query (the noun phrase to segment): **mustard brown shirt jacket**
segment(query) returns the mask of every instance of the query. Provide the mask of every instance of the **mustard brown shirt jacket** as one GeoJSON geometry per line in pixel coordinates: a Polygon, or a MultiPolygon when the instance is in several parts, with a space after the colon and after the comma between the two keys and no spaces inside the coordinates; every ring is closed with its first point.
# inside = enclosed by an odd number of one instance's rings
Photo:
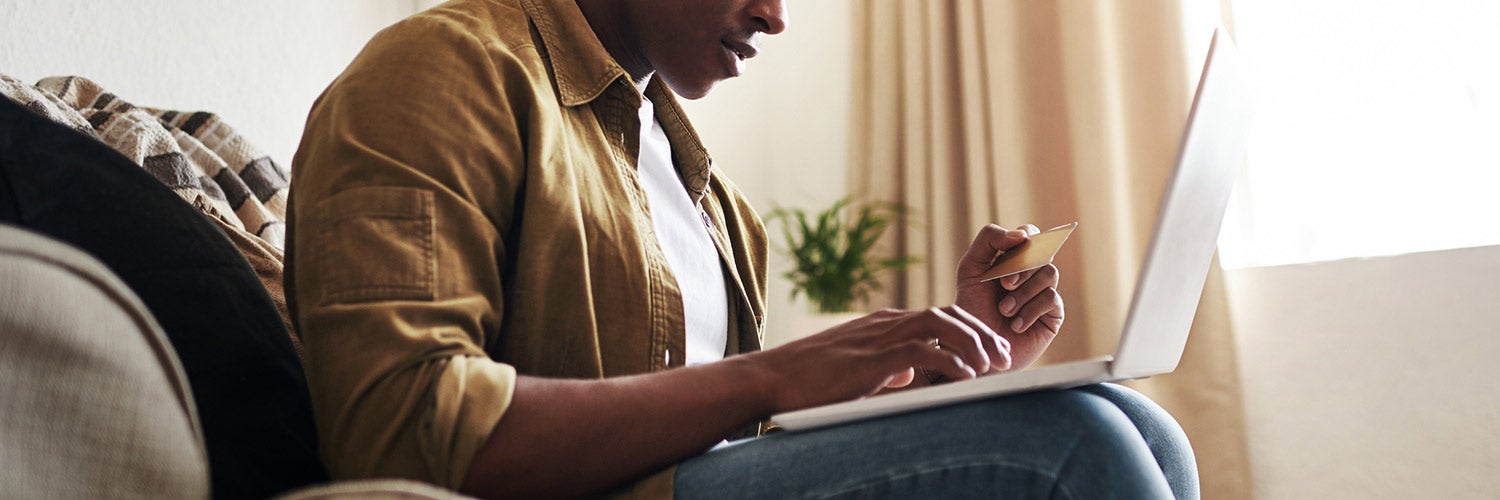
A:
{"type": "MultiPolygon", "coordinates": [[[[456,0],[380,31],[313,106],[293,168],[287,279],[298,329],[304,334],[307,371],[324,460],[335,478],[406,477],[458,488],[473,457],[511,401],[516,373],[545,377],[600,378],[665,370],[686,360],[682,296],[657,243],[645,194],[637,176],[640,94],[593,34],[573,0],[456,0]]],[[[716,169],[670,91],[656,78],[646,89],[672,145],[674,163],[689,194],[699,201],[724,265],[731,327],[726,355],[759,349],[764,315],[767,249],[764,227],[740,192],[716,169]]],[[[671,496],[671,469],[622,488],[641,496],[671,496]]]]}

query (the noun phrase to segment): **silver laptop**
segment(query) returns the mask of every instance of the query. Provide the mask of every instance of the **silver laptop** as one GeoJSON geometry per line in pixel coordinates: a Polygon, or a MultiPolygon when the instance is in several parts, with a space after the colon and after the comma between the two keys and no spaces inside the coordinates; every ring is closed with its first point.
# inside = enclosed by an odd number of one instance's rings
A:
{"type": "Polygon", "coordinates": [[[1244,91],[1238,53],[1223,31],[1215,32],[1184,132],[1173,177],[1163,196],[1152,241],[1142,265],[1120,342],[1113,356],[1034,368],[774,415],[771,419],[786,430],[803,430],[996,396],[1046,389],[1061,389],[1102,382],[1142,378],[1173,371],[1180,360],[1216,246],[1216,242],[1232,188],[1246,149],[1251,107],[1244,91]]]}

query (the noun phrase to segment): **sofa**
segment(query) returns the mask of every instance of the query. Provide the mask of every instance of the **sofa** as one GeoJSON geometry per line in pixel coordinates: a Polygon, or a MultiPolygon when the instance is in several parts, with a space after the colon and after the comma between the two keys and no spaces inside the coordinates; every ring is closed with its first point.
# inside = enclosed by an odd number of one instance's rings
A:
{"type": "Polygon", "coordinates": [[[19,498],[207,498],[209,482],[207,455],[196,411],[181,365],[157,322],[125,284],[97,260],[66,244],[13,226],[0,226],[0,307],[0,403],[0,483],[5,485],[4,496],[19,498]]]}
{"type": "MultiPolygon", "coordinates": [[[[206,175],[200,152],[175,155],[108,142],[122,113],[141,119],[136,123],[201,127],[214,118],[205,113],[146,112],[101,91],[70,103],[81,87],[77,80],[59,80],[62,98],[0,77],[0,217],[0,400],[0,496],[23,498],[264,498],[280,495],[422,498],[452,496],[449,492],[405,482],[331,484],[318,456],[317,435],[302,365],[279,292],[279,252],[264,239],[272,222],[245,225],[257,213],[225,214],[285,194],[285,175],[251,162],[206,175]],[[86,119],[67,114],[69,105],[96,105],[86,119]]],[[[194,138],[186,132],[162,136],[176,144],[190,144],[194,138]]],[[[136,130],[115,138],[133,142],[144,136],[136,130]]],[[[134,142],[153,148],[165,142],[134,142]]]]}
{"type": "MultiPolygon", "coordinates": [[[[62,242],[10,225],[0,225],[0,316],[0,406],[0,483],[7,498],[95,498],[200,499],[210,497],[210,478],[206,447],[189,383],[172,346],[144,303],[100,261],[62,242]]],[[[366,480],[314,485],[283,493],[280,498],[295,500],[347,498],[402,499],[443,499],[463,497],[430,485],[400,480],[366,480]]]]}

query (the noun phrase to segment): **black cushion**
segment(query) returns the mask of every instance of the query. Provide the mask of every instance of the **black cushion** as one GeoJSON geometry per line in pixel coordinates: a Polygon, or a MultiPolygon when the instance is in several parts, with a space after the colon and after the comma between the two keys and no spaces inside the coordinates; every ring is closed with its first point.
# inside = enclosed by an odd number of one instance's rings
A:
{"type": "Polygon", "coordinates": [[[300,486],[328,480],[317,454],[316,434],[303,370],[274,304],[245,259],[211,220],[177,196],[137,165],[99,141],[36,114],[8,99],[0,99],[0,220],[64,241],[94,256],[116,273],[143,301],[164,330],[184,367],[204,430],[215,498],[263,498],[300,486]]]}

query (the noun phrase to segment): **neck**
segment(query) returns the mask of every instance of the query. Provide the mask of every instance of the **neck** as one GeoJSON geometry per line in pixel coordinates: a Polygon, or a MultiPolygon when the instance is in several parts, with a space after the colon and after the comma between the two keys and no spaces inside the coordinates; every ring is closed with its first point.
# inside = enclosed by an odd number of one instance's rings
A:
{"type": "Polygon", "coordinates": [[[619,0],[576,0],[577,4],[596,36],[609,54],[621,65],[639,87],[649,80],[654,70],[645,56],[635,32],[628,10],[627,2],[619,0]]]}

